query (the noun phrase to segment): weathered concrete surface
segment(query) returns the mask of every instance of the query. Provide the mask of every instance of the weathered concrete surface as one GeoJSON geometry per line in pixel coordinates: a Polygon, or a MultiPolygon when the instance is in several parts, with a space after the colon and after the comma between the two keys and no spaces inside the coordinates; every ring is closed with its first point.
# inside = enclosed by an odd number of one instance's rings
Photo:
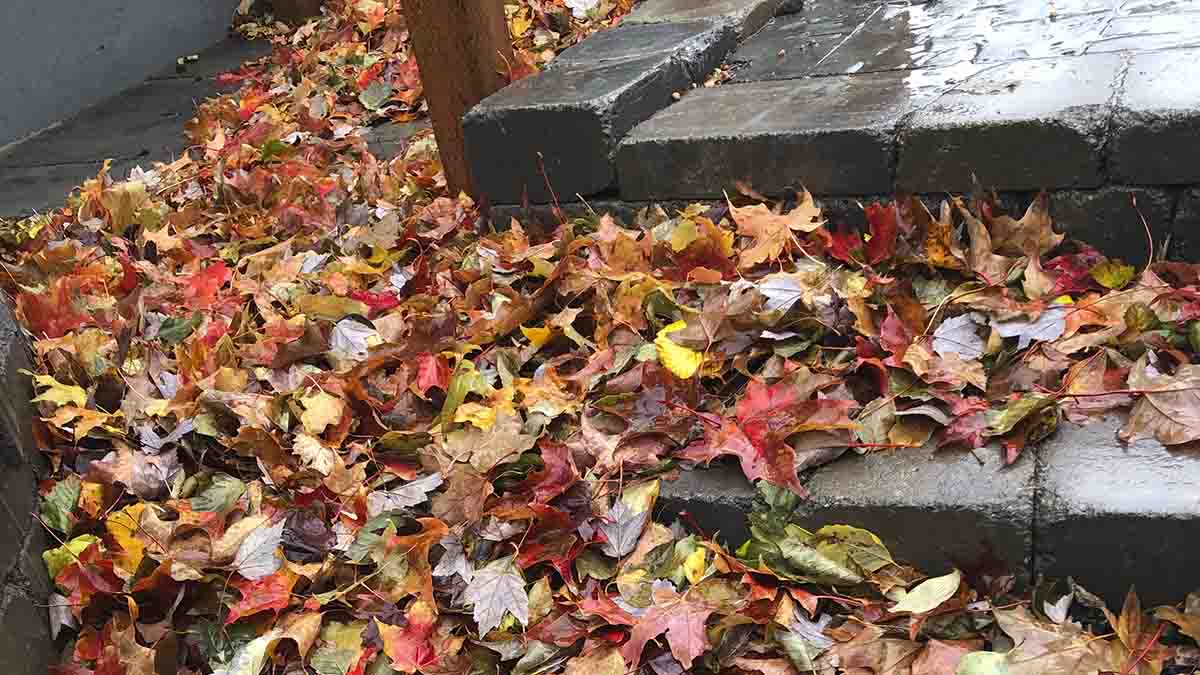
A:
{"type": "Polygon", "coordinates": [[[727,546],[735,548],[750,537],[747,516],[753,510],[758,498],[756,490],[744,476],[737,464],[718,461],[709,467],[683,471],[677,480],[663,482],[654,517],[657,521],[670,523],[686,512],[685,523],[698,525],[708,536],[715,536],[727,546]]]}
{"type": "Polygon", "coordinates": [[[18,371],[31,369],[31,354],[26,340],[7,305],[0,304],[0,381],[6,394],[0,398],[0,536],[5,544],[0,549],[0,625],[0,671],[22,675],[42,675],[53,658],[45,603],[51,587],[40,554],[46,545],[42,528],[33,515],[37,510],[36,474],[41,462],[32,434],[32,424],[36,413],[31,402],[33,395],[30,377],[18,371]]]}
{"type": "Polygon", "coordinates": [[[1194,449],[1168,449],[1150,439],[1123,445],[1115,438],[1122,419],[1115,417],[1083,427],[1065,426],[1041,449],[1041,488],[1037,518],[1037,571],[1049,577],[1073,576],[1082,585],[1117,607],[1130,585],[1135,585],[1143,603],[1148,606],[1172,602],[1195,589],[1195,571],[1200,565],[1200,549],[1194,545],[1197,522],[1200,517],[1200,457],[1194,449]]]}
{"type": "Polygon", "coordinates": [[[1109,118],[1109,104],[1124,68],[1122,58],[1114,53],[1090,56],[1019,62],[989,69],[975,75],[912,117],[902,135],[897,181],[903,188],[918,192],[970,190],[974,174],[984,186],[1004,190],[1025,190],[1097,187],[1103,183],[1102,150],[1109,118]]]}
{"type": "Polygon", "coordinates": [[[1172,225],[1169,255],[1172,259],[1185,261],[1200,262],[1200,189],[1190,187],[1179,194],[1174,218],[1172,225]]]}
{"type": "Polygon", "coordinates": [[[672,102],[672,96],[707,76],[731,49],[737,37],[729,26],[703,22],[625,26],[596,35],[561,55],[555,68],[514,83],[480,103],[463,118],[468,155],[480,192],[494,202],[520,203],[526,191],[533,201],[550,202],[539,163],[539,154],[555,191],[563,195],[593,195],[611,187],[616,182],[611,153],[629,129],[672,102]]]}
{"type": "Polygon", "coordinates": [[[180,56],[196,53],[220,40],[226,34],[237,0],[111,0],[104,2],[80,2],[76,0],[7,0],[0,4],[0,62],[6,64],[4,78],[0,80],[0,99],[7,102],[0,110],[0,145],[12,142],[64,119],[138,82],[180,56]]]}
{"type": "Polygon", "coordinates": [[[1195,151],[1200,145],[1200,49],[1168,52],[1132,55],[1122,91],[1117,99],[1112,136],[1109,146],[1111,172],[1114,180],[1131,184],[1183,184],[1200,182],[1200,163],[1195,161],[1195,151]]]}
{"type": "Polygon", "coordinates": [[[751,34],[759,29],[774,16],[781,4],[781,0],[644,0],[622,21],[626,25],[647,23],[680,22],[701,19],[710,19],[729,23],[741,38],[751,34]]]}
{"type": "Polygon", "coordinates": [[[800,506],[808,524],[814,527],[832,523],[848,523],[871,530],[886,542],[895,557],[930,573],[948,572],[954,565],[977,561],[988,550],[1022,579],[1032,552],[1035,464],[1032,457],[1023,457],[1011,467],[1003,467],[1000,450],[991,448],[975,451],[921,449],[871,453],[861,457],[848,455],[817,470],[805,484],[814,496],[800,506]]]}
{"type": "Polygon", "coordinates": [[[1057,229],[1096,248],[1109,256],[1119,258],[1140,267],[1148,261],[1150,242],[1147,238],[1146,229],[1150,230],[1156,254],[1163,251],[1172,238],[1172,220],[1176,197],[1174,193],[1161,189],[1112,186],[1098,190],[1066,191],[1052,195],[1052,213],[1057,229]]]}
{"type": "MultiPolygon", "coordinates": [[[[933,573],[978,560],[989,550],[1023,580],[1027,580],[1033,539],[1035,461],[1028,456],[1011,467],[1003,467],[998,449],[981,450],[975,453],[921,449],[856,456],[851,453],[815,471],[805,483],[813,497],[802,503],[797,513],[801,525],[812,528],[841,523],[866,528],[882,538],[897,559],[933,573]]],[[[668,519],[685,510],[706,532],[720,531],[724,542],[735,547],[749,536],[745,518],[755,505],[756,492],[735,464],[715,464],[710,468],[683,472],[679,480],[663,483],[660,506],[668,519]]]]}
{"type": "Polygon", "coordinates": [[[215,76],[238,66],[243,60],[263,55],[269,51],[267,44],[228,40],[200,54],[200,60],[178,72],[173,57],[168,64],[160,63],[157,76],[97,105],[54,127],[0,153],[0,216],[19,216],[61,205],[73,188],[96,175],[105,158],[114,160],[109,174],[122,179],[138,163],[148,169],[155,161],[168,161],[179,156],[186,146],[182,125],[194,115],[195,105],[219,92],[215,76]]]}
{"type": "Polygon", "coordinates": [[[779,194],[804,184],[813,193],[838,194],[888,193],[892,188],[893,136],[902,117],[936,97],[947,86],[945,77],[933,71],[920,73],[903,72],[731,85],[697,91],[634,129],[616,154],[621,195],[623,199],[642,200],[660,197],[719,197],[739,179],[768,194],[779,194]]]}

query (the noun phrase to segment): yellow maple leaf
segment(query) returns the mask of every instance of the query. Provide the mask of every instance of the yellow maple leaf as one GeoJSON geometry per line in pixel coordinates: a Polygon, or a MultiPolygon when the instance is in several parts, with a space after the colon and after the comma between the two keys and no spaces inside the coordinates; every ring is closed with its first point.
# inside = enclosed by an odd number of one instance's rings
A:
{"type": "Polygon", "coordinates": [[[541,349],[553,336],[554,331],[551,327],[529,328],[524,326],[520,326],[521,333],[529,340],[535,350],[541,349]]]}
{"type": "Polygon", "coordinates": [[[69,385],[58,382],[52,375],[36,375],[34,378],[36,386],[45,389],[32,401],[37,402],[45,401],[53,403],[57,406],[72,405],[83,408],[86,404],[87,398],[87,391],[76,385],[69,385]]]}
{"type": "Polygon", "coordinates": [[[686,328],[686,322],[678,321],[667,326],[660,330],[655,341],[660,362],[677,377],[687,379],[695,375],[704,359],[703,354],[677,344],[668,337],[670,333],[676,332],[686,328]]]}
{"type": "Polygon", "coordinates": [[[299,400],[305,409],[301,416],[301,422],[306,432],[314,436],[322,434],[328,425],[334,425],[340,422],[344,411],[344,405],[342,400],[319,389],[312,394],[303,397],[299,400]]]}
{"type": "Polygon", "coordinates": [[[690,583],[695,584],[699,583],[702,579],[707,568],[706,548],[698,548],[689,555],[688,555],[683,564],[683,568],[686,576],[690,583]]]}
{"type": "Polygon", "coordinates": [[[121,549],[121,554],[117,555],[114,562],[115,566],[131,575],[136,572],[144,557],[145,544],[136,536],[140,529],[139,525],[142,513],[146,506],[143,501],[112,513],[105,521],[105,527],[121,549]]]}

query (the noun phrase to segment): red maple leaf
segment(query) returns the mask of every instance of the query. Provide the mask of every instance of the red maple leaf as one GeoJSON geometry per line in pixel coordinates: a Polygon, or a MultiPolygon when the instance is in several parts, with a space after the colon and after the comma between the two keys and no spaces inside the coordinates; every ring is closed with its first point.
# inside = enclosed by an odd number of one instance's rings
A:
{"type": "Polygon", "coordinates": [[[284,568],[275,573],[255,581],[242,579],[231,584],[241,593],[242,598],[230,608],[224,624],[229,625],[246,616],[269,610],[277,611],[287,608],[291,597],[291,592],[298,577],[288,569],[284,568]]]}
{"type": "Polygon", "coordinates": [[[115,594],[122,590],[123,584],[113,571],[114,565],[112,561],[104,558],[99,546],[94,544],[83,551],[78,558],[61,570],[55,580],[62,589],[70,590],[69,603],[76,618],[80,618],[84,609],[89,605],[93,596],[115,594]]]}
{"type": "Polygon", "coordinates": [[[640,664],[642,651],[649,640],[665,633],[672,654],[686,670],[692,667],[693,661],[709,648],[705,625],[714,608],[702,602],[690,600],[683,596],[675,595],[672,590],[656,594],[656,604],[648,609],[631,631],[629,640],[622,648],[622,655],[631,668],[636,670],[640,664]]]}
{"type": "Polygon", "coordinates": [[[384,644],[384,651],[391,660],[393,669],[403,673],[414,673],[419,669],[437,663],[437,655],[430,640],[434,630],[436,621],[436,613],[425,601],[417,600],[407,609],[405,625],[401,627],[384,624],[376,620],[377,626],[384,644]]]}
{"type": "Polygon", "coordinates": [[[218,261],[192,274],[184,283],[184,304],[190,309],[206,309],[215,304],[220,288],[231,280],[232,273],[228,266],[222,261],[218,261]]]}
{"type": "Polygon", "coordinates": [[[895,204],[884,206],[876,202],[865,208],[871,236],[866,244],[865,251],[867,261],[872,264],[877,264],[893,256],[896,249],[898,233],[898,212],[895,204]]]}
{"type": "Polygon", "coordinates": [[[547,503],[564,492],[580,478],[569,448],[563,444],[543,439],[539,445],[544,468],[530,475],[530,480],[533,484],[534,500],[539,503],[547,503]]]}
{"type": "Polygon", "coordinates": [[[448,389],[452,374],[451,370],[442,358],[434,354],[426,352],[416,356],[417,368],[416,388],[423,396],[431,388],[438,388],[444,391],[448,389]]]}

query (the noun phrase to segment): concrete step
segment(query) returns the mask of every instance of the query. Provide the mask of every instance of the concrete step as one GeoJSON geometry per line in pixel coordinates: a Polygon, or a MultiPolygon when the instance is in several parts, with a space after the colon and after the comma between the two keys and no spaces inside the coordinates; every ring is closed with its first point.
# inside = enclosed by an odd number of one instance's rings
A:
{"type": "MultiPolygon", "coordinates": [[[[1028,449],[1013,466],[1002,467],[999,449],[934,451],[930,449],[887,451],[858,456],[851,453],[811,473],[804,484],[814,495],[797,510],[798,523],[808,528],[841,522],[867,528],[882,538],[897,558],[933,574],[976,561],[985,553],[1004,563],[1021,581],[1070,576],[1117,607],[1132,584],[1146,604],[1171,603],[1195,590],[1193,572],[1200,563],[1200,549],[1190,537],[1200,526],[1200,455],[1142,440],[1124,447],[1114,436],[1125,418],[1116,415],[1083,427],[1066,423],[1037,449],[1028,449]]],[[[669,519],[684,511],[701,527],[734,547],[749,536],[743,519],[759,498],[736,465],[716,464],[683,472],[680,479],[663,484],[660,514],[669,519]]]]}

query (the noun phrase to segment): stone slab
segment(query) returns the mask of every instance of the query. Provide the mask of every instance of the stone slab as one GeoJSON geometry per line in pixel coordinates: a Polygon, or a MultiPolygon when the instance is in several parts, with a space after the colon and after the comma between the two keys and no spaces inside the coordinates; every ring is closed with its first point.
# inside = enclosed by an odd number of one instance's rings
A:
{"type": "Polygon", "coordinates": [[[600,33],[564,53],[556,67],[514,83],[480,103],[463,117],[468,157],[480,192],[494,202],[521,203],[527,193],[532,201],[550,202],[538,157],[556,192],[565,196],[598,194],[616,183],[612,155],[619,141],[632,127],[673,102],[673,96],[706,77],[731,50],[737,38],[730,27],[707,22],[626,26],[600,33]]]}
{"type": "Polygon", "coordinates": [[[1200,189],[1194,188],[1189,188],[1181,191],[1172,225],[1169,254],[1172,259],[1195,263],[1200,262],[1200,189]]]}
{"type": "Polygon", "coordinates": [[[402,154],[408,146],[408,141],[415,134],[430,129],[432,125],[427,118],[413,122],[397,123],[389,123],[368,129],[362,133],[366,139],[369,151],[379,160],[389,160],[402,154]]]}
{"type": "MultiPolygon", "coordinates": [[[[24,168],[0,168],[0,217],[24,217],[36,212],[42,212],[64,205],[67,196],[87,179],[95,177],[102,164],[100,160],[24,168]]],[[[122,160],[113,163],[110,169],[110,176],[125,178],[130,170],[140,162],[136,160],[122,160]]],[[[141,161],[148,168],[151,162],[141,161]]]]}
{"type": "Polygon", "coordinates": [[[196,60],[179,64],[177,58],[188,55],[181,54],[172,59],[164,60],[164,65],[147,79],[212,79],[224,73],[239,70],[245,63],[256,60],[272,53],[271,42],[264,40],[249,41],[236,37],[230,37],[198,53],[196,60]]]}
{"type": "Polygon", "coordinates": [[[1109,144],[1109,165],[1113,180],[1129,184],[1183,184],[1200,182],[1200,167],[1194,159],[1200,144],[1200,49],[1138,54],[1131,56],[1122,90],[1117,98],[1112,137],[1109,144]]]}
{"type": "Polygon", "coordinates": [[[902,135],[897,181],[903,188],[916,192],[969,191],[976,175],[985,187],[1006,190],[1064,189],[1097,187],[1104,182],[1102,154],[1112,98],[1123,69],[1122,58],[1114,53],[1088,56],[1018,62],[985,69],[913,115],[902,135]]]}
{"type": "Polygon", "coordinates": [[[799,506],[805,522],[813,527],[834,523],[852,524],[873,531],[887,543],[895,558],[932,574],[948,572],[953,566],[977,561],[989,551],[1023,581],[1028,575],[1028,563],[1033,550],[1033,518],[1036,463],[1032,457],[1022,457],[1011,467],[1004,467],[998,447],[975,451],[919,449],[872,453],[865,456],[848,455],[817,470],[805,484],[814,496],[799,506]]]}
{"type": "Polygon", "coordinates": [[[1176,198],[1174,192],[1162,189],[1121,186],[1112,186],[1097,190],[1077,191],[1066,191],[1052,195],[1052,214],[1057,229],[1096,248],[1108,256],[1119,258],[1140,268],[1148,261],[1150,243],[1145,233],[1148,224],[1153,240],[1156,256],[1165,250],[1172,237],[1173,215],[1176,198]]]}
{"type": "Polygon", "coordinates": [[[718,198],[740,180],[767,194],[781,194],[802,185],[817,194],[872,194],[892,191],[893,133],[903,117],[935,97],[949,85],[935,69],[919,72],[901,72],[729,85],[696,91],[636,128],[622,144],[616,156],[621,198],[632,200],[663,198],[718,198]]]}
{"type": "Polygon", "coordinates": [[[0,99],[8,103],[0,109],[0,145],[9,143],[61,121],[115,93],[136,84],[181,56],[198,52],[224,38],[238,0],[107,0],[103,2],[81,2],[77,0],[6,0],[0,4],[0,62],[8,64],[0,84],[0,99]]]}
{"type": "Polygon", "coordinates": [[[1130,585],[1135,585],[1145,607],[1173,602],[1195,590],[1195,571],[1200,565],[1200,547],[1195,546],[1195,534],[1200,524],[1200,457],[1193,448],[1169,449],[1152,440],[1141,440],[1123,446],[1115,436],[1124,419],[1118,416],[1082,427],[1067,424],[1041,449],[1040,490],[1037,519],[1037,571],[1051,578],[1073,577],[1082,585],[1117,607],[1130,585]]]}
{"type": "Polygon", "coordinates": [[[1187,6],[1191,14],[1183,13],[1184,6],[1176,6],[1170,13],[1148,12],[1113,18],[1099,38],[1088,47],[1088,53],[1123,51],[1145,51],[1183,48],[1200,46],[1200,15],[1195,13],[1200,9],[1193,4],[1187,6]]]}
{"type": "Polygon", "coordinates": [[[44,599],[37,600],[13,587],[5,586],[0,592],[0,672],[13,675],[44,675],[55,661],[53,645],[50,635],[48,615],[44,599]]]}
{"type": "Polygon", "coordinates": [[[716,461],[709,467],[682,471],[678,480],[663,481],[655,515],[655,521],[669,523],[680,517],[686,525],[701,527],[706,535],[715,537],[729,548],[735,548],[750,537],[747,517],[752,511],[759,498],[756,489],[744,476],[735,462],[716,461]]]}
{"type": "MultiPolygon", "coordinates": [[[[878,534],[897,559],[931,573],[947,572],[956,564],[972,563],[990,551],[1024,582],[1028,579],[1033,542],[1035,463],[1032,457],[1023,458],[1011,467],[1003,467],[998,448],[974,452],[921,449],[856,456],[852,453],[815,471],[805,483],[813,496],[798,507],[797,516],[800,525],[814,529],[827,524],[853,524],[878,534]]],[[[684,471],[679,480],[663,483],[660,501],[662,512],[668,519],[685,510],[705,532],[719,531],[725,544],[736,546],[749,536],[745,519],[756,503],[756,492],[735,464],[714,463],[713,468],[684,471]]]]}
{"type": "Polygon", "coordinates": [[[777,17],[756,34],[744,42],[730,57],[730,61],[741,66],[732,79],[736,82],[748,82],[792,79],[809,76],[823,58],[832,52],[860,25],[870,17],[877,7],[862,3],[845,3],[833,4],[827,0],[819,3],[811,3],[801,11],[777,17]]]}
{"type": "Polygon", "coordinates": [[[741,38],[753,34],[775,15],[781,4],[781,0],[643,0],[623,21],[624,26],[647,23],[680,22],[702,19],[710,19],[729,23],[741,38]]]}

